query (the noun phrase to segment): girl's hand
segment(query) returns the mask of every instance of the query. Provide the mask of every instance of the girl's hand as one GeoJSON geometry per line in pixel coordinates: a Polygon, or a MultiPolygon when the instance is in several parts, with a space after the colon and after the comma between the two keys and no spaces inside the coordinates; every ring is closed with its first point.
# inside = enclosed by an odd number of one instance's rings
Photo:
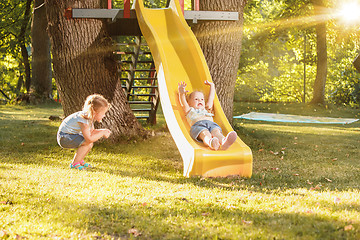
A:
{"type": "Polygon", "coordinates": [[[185,89],[187,85],[185,82],[181,82],[178,84],[178,88],[179,94],[186,94],[188,91],[185,89]]]}
{"type": "Polygon", "coordinates": [[[109,129],[104,129],[104,138],[108,138],[110,136],[111,132],[109,129]]]}
{"type": "Polygon", "coordinates": [[[208,85],[211,86],[215,84],[212,82],[207,81],[209,80],[205,80],[204,83],[206,85],[208,85]]]}

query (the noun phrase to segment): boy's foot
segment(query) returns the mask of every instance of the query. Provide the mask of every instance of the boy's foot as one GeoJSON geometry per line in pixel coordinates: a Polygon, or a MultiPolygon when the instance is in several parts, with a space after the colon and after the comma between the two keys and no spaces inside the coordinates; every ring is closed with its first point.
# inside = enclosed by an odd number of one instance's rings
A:
{"type": "Polygon", "coordinates": [[[77,164],[70,164],[70,168],[73,169],[81,170],[85,170],[86,168],[79,163],[75,163],[77,164]]]}
{"type": "Polygon", "coordinates": [[[232,132],[229,132],[222,142],[222,144],[221,149],[224,150],[228,149],[236,140],[237,139],[237,135],[235,131],[230,131],[232,132]]]}
{"type": "Polygon", "coordinates": [[[80,163],[83,167],[87,168],[91,168],[92,167],[89,163],[85,163],[83,159],[80,163]]]}
{"type": "Polygon", "coordinates": [[[213,137],[212,139],[211,137],[209,144],[210,142],[209,147],[214,150],[218,150],[220,146],[220,142],[218,138],[217,137],[213,137]]]}

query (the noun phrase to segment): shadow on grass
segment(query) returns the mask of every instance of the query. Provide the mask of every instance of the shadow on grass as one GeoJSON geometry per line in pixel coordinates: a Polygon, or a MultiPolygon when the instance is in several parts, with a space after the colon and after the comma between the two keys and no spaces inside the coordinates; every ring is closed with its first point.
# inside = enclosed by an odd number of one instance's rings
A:
{"type": "MultiPolygon", "coordinates": [[[[345,221],[328,219],[314,212],[302,212],[292,213],[263,211],[256,212],[252,211],[240,200],[235,200],[230,208],[214,204],[209,207],[209,203],[186,201],[179,199],[175,199],[172,205],[163,204],[145,205],[141,202],[128,202],[125,198],[116,202],[96,204],[61,200],[54,194],[46,204],[51,204],[54,211],[61,214],[54,216],[38,212],[45,218],[57,226],[79,232],[85,235],[80,237],[91,236],[95,238],[108,236],[114,238],[131,238],[130,229],[137,229],[132,232],[140,233],[140,239],[250,239],[254,236],[262,236],[267,239],[355,239],[360,235],[355,231],[344,231],[344,227],[351,223],[345,221]]],[[[335,210],[340,212],[345,206],[335,210]]],[[[43,199],[40,194],[37,199],[43,199]]]]}

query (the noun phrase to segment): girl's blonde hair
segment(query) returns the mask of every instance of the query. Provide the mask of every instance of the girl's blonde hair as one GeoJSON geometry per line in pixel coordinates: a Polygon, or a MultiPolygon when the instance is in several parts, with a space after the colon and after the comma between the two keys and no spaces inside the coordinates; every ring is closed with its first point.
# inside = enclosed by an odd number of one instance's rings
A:
{"type": "Polygon", "coordinates": [[[91,94],[93,95],[89,95],[86,99],[83,108],[84,116],[82,116],[86,119],[88,119],[93,120],[96,112],[103,108],[107,108],[107,110],[110,106],[109,102],[101,95],[99,94],[91,94]]]}

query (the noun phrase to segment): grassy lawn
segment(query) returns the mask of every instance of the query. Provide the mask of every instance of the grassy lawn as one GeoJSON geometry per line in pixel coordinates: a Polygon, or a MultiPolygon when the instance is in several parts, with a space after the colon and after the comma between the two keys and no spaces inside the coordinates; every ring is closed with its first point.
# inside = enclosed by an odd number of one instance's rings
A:
{"type": "MultiPolygon", "coordinates": [[[[147,128],[156,132],[155,136],[148,140],[112,145],[106,142],[96,145],[87,157],[87,161],[96,167],[89,171],[77,171],[68,168],[74,153],[72,150],[63,150],[56,144],[56,132],[60,122],[47,120],[50,115],[62,115],[60,105],[24,106],[0,106],[0,239],[360,239],[360,121],[349,125],[284,124],[243,120],[233,120],[234,128],[245,142],[252,148],[254,158],[253,177],[249,179],[240,177],[222,178],[204,178],[198,177],[186,178],[182,177],[182,160],[161,116],[157,126],[147,128]]],[[[336,117],[360,118],[359,110],[342,107],[331,106],[325,109],[299,104],[235,103],[234,115],[255,111],[336,117]]]]}

